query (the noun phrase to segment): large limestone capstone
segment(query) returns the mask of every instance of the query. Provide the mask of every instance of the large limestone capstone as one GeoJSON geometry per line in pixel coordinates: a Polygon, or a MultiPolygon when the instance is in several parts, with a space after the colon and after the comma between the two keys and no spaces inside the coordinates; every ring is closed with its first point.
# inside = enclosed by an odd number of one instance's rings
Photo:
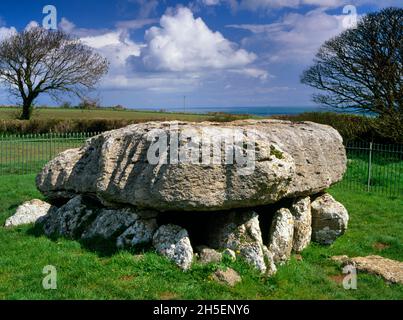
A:
{"type": "Polygon", "coordinates": [[[292,198],[319,193],[341,180],[346,168],[346,156],[341,137],[337,131],[328,126],[307,122],[301,123],[273,120],[247,120],[221,124],[214,123],[154,122],[133,125],[105,133],[88,140],[84,147],[65,151],[48,163],[36,179],[39,190],[50,199],[70,199],[80,194],[94,195],[105,205],[130,205],[162,211],[216,211],[272,204],[285,197],[292,198]]]}
{"type": "Polygon", "coordinates": [[[348,212],[342,204],[338,202],[329,194],[325,193],[325,194],[315,197],[311,204],[312,216],[312,240],[324,245],[330,245],[347,230],[349,218],[348,212]]]}

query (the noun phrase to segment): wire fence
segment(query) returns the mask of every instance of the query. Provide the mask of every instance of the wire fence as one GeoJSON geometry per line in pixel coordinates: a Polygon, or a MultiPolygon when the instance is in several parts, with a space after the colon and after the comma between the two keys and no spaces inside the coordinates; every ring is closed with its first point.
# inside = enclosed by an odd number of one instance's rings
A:
{"type": "MultiPolygon", "coordinates": [[[[403,197],[403,145],[386,145],[363,142],[355,142],[346,144],[348,163],[348,168],[343,180],[335,186],[347,190],[372,192],[393,197],[403,197]]],[[[99,134],[97,133],[76,133],[62,134],[50,133],[48,134],[14,135],[0,136],[0,175],[18,175],[38,173],[48,161],[52,159],[61,152],[71,148],[76,148],[82,146],[86,139],[99,134]]]]}
{"type": "Polygon", "coordinates": [[[0,175],[18,175],[38,173],[49,160],[53,159],[56,155],[65,150],[82,146],[86,139],[98,134],[96,133],[71,133],[65,134],[49,133],[47,134],[10,135],[4,136],[0,136],[0,175]]]}
{"type": "Polygon", "coordinates": [[[346,144],[347,158],[348,158],[347,171],[342,181],[336,186],[344,189],[371,192],[392,197],[403,197],[403,145],[390,145],[362,142],[354,142],[346,144]]]}

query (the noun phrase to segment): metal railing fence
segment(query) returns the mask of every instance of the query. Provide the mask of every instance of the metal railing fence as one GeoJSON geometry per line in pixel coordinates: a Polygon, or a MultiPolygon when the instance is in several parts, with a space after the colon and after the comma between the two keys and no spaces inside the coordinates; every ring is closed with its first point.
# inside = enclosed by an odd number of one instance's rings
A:
{"type": "Polygon", "coordinates": [[[82,146],[86,139],[98,134],[96,133],[67,133],[65,134],[51,133],[45,134],[11,135],[0,135],[0,175],[21,175],[25,174],[38,173],[45,164],[59,153],[68,149],[75,148],[82,146]]]}
{"type": "Polygon", "coordinates": [[[346,143],[347,159],[348,157],[347,171],[342,181],[336,186],[344,189],[371,192],[392,197],[403,197],[403,145],[391,145],[363,142],[346,143]]]}

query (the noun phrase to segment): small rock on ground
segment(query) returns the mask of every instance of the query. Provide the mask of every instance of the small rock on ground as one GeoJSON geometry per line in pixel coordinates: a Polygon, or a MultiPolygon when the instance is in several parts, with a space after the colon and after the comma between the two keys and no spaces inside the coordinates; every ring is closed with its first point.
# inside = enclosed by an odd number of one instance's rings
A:
{"type": "Polygon", "coordinates": [[[6,220],[5,227],[12,227],[29,224],[34,223],[39,219],[44,216],[48,214],[52,207],[50,204],[38,199],[34,199],[24,203],[18,207],[15,214],[6,220]]]}
{"type": "Polygon", "coordinates": [[[218,263],[222,261],[222,254],[219,252],[213,249],[206,247],[199,247],[197,249],[199,257],[199,262],[203,264],[214,263],[218,263]]]}
{"type": "Polygon", "coordinates": [[[380,256],[372,255],[374,256],[361,257],[349,258],[346,256],[336,256],[332,257],[332,260],[343,264],[344,265],[351,264],[355,266],[357,270],[380,276],[386,280],[392,283],[396,283],[403,284],[403,262],[398,261],[389,259],[380,256]]]}
{"type": "Polygon", "coordinates": [[[219,270],[215,271],[212,275],[213,280],[218,282],[222,284],[228,285],[234,287],[238,282],[239,284],[242,280],[239,274],[234,270],[230,268],[228,268],[224,271],[225,270],[219,270]]]}

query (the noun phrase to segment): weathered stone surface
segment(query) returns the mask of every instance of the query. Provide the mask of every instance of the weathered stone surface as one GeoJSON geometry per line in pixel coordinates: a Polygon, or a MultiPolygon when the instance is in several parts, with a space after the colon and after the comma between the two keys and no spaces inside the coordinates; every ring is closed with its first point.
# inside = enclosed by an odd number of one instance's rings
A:
{"type": "Polygon", "coordinates": [[[182,269],[185,270],[189,269],[191,266],[193,258],[193,249],[191,245],[187,230],[175,225],[162,225],[156,232],[153,237],[153,244],[157,252],[171,260],[182,269]]]}
{"type": "Polygon", "coordinates": [[[276,274],[277,270],[277,268],[274,261],[274,254],[266,247],[268,246],[263,246],[263,249],[264,259],[267,267],[266,271],[266,275],[270,277],[276,274]]]}
{"type": "Polygon", "coordinates": [[[214,224],[208,232],[209,241],[208,243],[212,248],[221,249],[230,249],[238,253],[249,263],[262,272],[266,272],[266,266],[264,261],[262,236],[259,224],[258,214],[250,210],[240,212],[234,211],[217,215],[217,218],[214,224]]]}
{"type": "Polygon", "coordinates": [[[37,221],[38,224],[42,224],[44,232],[47,236],[63,236],[69,238],[79,238],[86,228],[95,218],[97,213],[95,209],[87,207],[83,200],[83,196],[76,196],[63,206],[57,210],[53,210],[47,215],[37,221]]]}
{"type": "Polygon", "coordinates": [[[199,260],[200,263],[205,264],[212,263],[216,263],[221,262],[222,258],[222,254],[219,252],[213,249],[207,247],[203,247],[203,246],[197,248],[199,260]]]}
{"type": "Polygon", "coordinates": [[[275,263],[274,262],[274,254],[266,247],[268,246],[263,246],[263,252],[264,260],[266,264],[266,275],[270,277],[275,275],[277,272],[277,268],[275,263]]]}
{"type": "Polygon", "coordinates": [[[84,240],[112,240],[116,241],[116,238],[132,225],[139,219],[139,216],[133,212],[127,209],[119,210],[101,209],[92,223],[84,232],[81,237],[84,240]]]}
{"type": "Polygon", "coordinates": [[[122,247],[136,245],[142,243],[151,242],[152,236],[157,227],[156,220],[152,217],[157,214],[149,211],[145,212],[136,210],[129,208],[104,208],[90,199],[81,196],[77,196],[58,209],[51,210],[47,215],[39,219],[37,223],[42,225],[45,234],[49,236],[61,236],[74,239],[109,241],[111,242],[115,241],[122,247]]]}
{"type": "MultiPolygon", "coordinates": [[[[67,203],[60,208],[52,210],[36,222],[42,224],[47,235],[58,235],[86,240],[113,240],[120,249],[152,242],[157,251],[172,260],[184,270],[189,269],[194,256],[187,229],[195,242],[209,245],[198,253],[202,263],[219,262],[225,254],[235,260],[237,254],[263,273],[274,275],[277,265],[289,260],[292,249],[299,253],[309,244],[311,236],[320,243],[330,243],[347,228],[348,215],[344,208],[328,195],[315,198],[311,215],[310,195],[319,194],[342,178],[346,168],[346,156],[340,135],[330,127],[309,122],[300,123],[272,120],[243,120],[230,123],[201,123],[153,122],[134,125],[102,134],[87,141],[84,147],[63,152],[46,165],[36,180],[38,188],[53,203],[67,203]],[[267,247],[263,243],[257,211],[278,206],[269,206],[285,198],[295,199],[290,209],[281,209],[276,212],[268,235],[272,211],[261,219],[267,247]],[[154,163],[157,154],[163,158],[154,163]],[[199,229],[193,226],[201,219],[199,229]],[[183,212],[188,212],[182,222],[183,212]],[[189,151],[189,146],[198,147],[189,151]],[[215,250],[226,250],[223,254],[215,250]]],[[[284,204],[292,201],[284,200],[284,204]]]]}
{"type": "Polygon", "coordinates": [[[302,252],[309,244],[311,240],[312,230],[312,226],[311,204],[310,197],[296,199],[290,209],[291,214],[293,215],[294,221],[293,247],[293,250],[298,253],[302,252]]]}
{"type": "Polygon", "coordinates": [[[349,216],[345,207],[330,195],[326,193],[313,199],[311,204],[312,216],[312,240],[325,245],[330,245],[340,236],[346,231],[348,224],[349,216]]]}
{"type": "Polygon", "coordinates": [[[343,265],[348,263],[349,261],[349,257],[346,255],[341,255],[339,256],[335,256],[331,257],[331,260],[339,264],[342,264],[343,265]]]}
{"type": "Polygon", "coordinates": [[[403,262],[393,260],[378,256],[373,255],[373,256],[362,257],[348,258],[348,256],[339,256],[333,257],[331,259],[344,265],[353,264],[357,269],[357,270],[377,275],[392,283],[396,283],[403,284],[403,262]]]}
{"type": "Polygon", "coordinates": [[[293,245],[294,225],[294,221],[293,216],[288,209],[282,208],[277,211],[274,215],[270,231],[270,238],[268,244],[268,249],[273,255],[273,259],[275,263],[281,264],[289,260],[292,250],[293,245]]]}
{"type": "Polygon", "coordinates": [[[152,242],[153,235],[158,227],[157,224],[156,219],[149,219],[147,220],[143,219],[139,219],[121,235],[117,239],[117,247],[121,249],[135,246],[147,244],[152,242]]]}
{"type": "Polygon", "coordinates": [[[220,270],[215,271],[212,275],[213,280],[225,285],[234,286],[242,281],[242,279],[238,273],[234,270],[230,268],[225,269],[227,270],[220,270]]]}
{"type": "MultiPolygon", "coordinates": [[[[346,156],[340,135],[332,127],[311,123],[293,123],[285,121],[267,120],[244,120],[225,124],[209,123],[179,123],[178,128],[172,129],[173,122],[139,124],[108,132],[89,140],[83,148],[65,151],[49,163],[37,177],[37,186],[41,192],[52,199],[63,198],[71,198],[77,194],[94,194],[105,204],[115,203],[128,204],[145,208],[152,208],[162,211],[172,210],[183,211],[210,211],[249,207],[274,203],[285,197],[304,196],[321,192],[341,179],[346,167],[346,156]],[[170,144],[168,150],[174,150],[174,142],[180,132],[179,142],[189,145],[188,137],[193,131],[205,139],[231,139],[234,134],[234,129],[240,131],[247,145],[255,144],[254,161],[254,170],[245,175],[240,174],[240,165],[225,165],[223,156],[220,163],[205,164],[185,162],[179,164],[171,164],[175,159],[169,157],[169,164],[150,164],[147,160],[147,154],[154,138],[153,132],[157,130],[164,134],[170,144]]],[[[240,147],[235,147],[236,152],[241,152],[240,147]]],[[[206,154],[210,156],[210,149],[206,154]]]]}
{"type": "Polygon", "coordinates": [[[48,214],[49,211],[54,209],[50,204],[40,200],[36,199],[24,203],[18,207],[15,214],[7,219],[5,223],[5,227],[13,227],[28,224],[34,223],[40,218],[48,214]]]}

